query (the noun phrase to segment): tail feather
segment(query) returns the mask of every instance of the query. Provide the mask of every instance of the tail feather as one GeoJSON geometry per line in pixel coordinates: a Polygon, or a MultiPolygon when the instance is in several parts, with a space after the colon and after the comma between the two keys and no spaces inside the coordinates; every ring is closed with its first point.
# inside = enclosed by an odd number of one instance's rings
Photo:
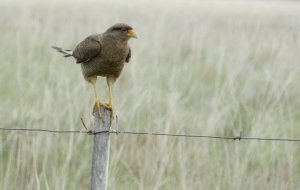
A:
{"type": "Polygon", "coordinates": [[[71,50],[63,50],[62,48],[54,46],[51,47],[56,50],[60,53],[64,54],[64,57],[68,57],[73,56],[73,51],[71,50]]]}

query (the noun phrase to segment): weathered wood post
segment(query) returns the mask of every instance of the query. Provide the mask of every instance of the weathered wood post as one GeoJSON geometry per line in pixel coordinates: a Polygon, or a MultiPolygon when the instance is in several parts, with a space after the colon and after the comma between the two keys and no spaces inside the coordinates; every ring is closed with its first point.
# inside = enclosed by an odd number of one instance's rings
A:
{"type": "MultiPolygon", "coordinates": [[[[107,188],[108,176],[109,156],[110,140],[110,133],[106,132],[102,133],[99,133],[94,135],[94,142],[92,162],[91,177],[91,190],[106,190],[107,188]]],[[[103,107],[100,108],[101,117],[101,119],[99,115],[98,108],[94,108],[94,113],[93,111],[94,119],[94,132],[105,131],[109,131],[110,129],[111,124],[110,117],[111,111],[103,107]]]]}

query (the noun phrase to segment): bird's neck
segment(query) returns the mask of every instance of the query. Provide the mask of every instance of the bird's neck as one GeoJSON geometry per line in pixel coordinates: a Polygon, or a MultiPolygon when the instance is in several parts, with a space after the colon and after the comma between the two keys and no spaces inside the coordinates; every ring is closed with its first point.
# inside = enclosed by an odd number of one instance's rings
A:
{"type": "Polygon", "coordinates": [[[110,39],[118,43],[123,43],[127,44],[128,40],[128,38],[126,37],[122,37],[112,34],[105,34],[110,37],[110,39]]]}

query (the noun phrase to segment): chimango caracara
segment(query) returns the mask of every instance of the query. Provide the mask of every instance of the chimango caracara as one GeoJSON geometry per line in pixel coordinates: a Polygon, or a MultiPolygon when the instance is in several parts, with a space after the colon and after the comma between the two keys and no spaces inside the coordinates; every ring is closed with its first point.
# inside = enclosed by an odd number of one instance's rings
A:
{"type": "Polygon", "coordinates": [[[91,35],[86,38],[76,46],[74,50],[63,50],[62,48],[52,47],[59,52],[65,54],[64,58],[65,57],[70,57],[71,56],[75,58],[77,64],[81,64],[82,73],[86,81],[90,82],[93,86],[96,99],[96,105],[99,109],[101,105],[102,105],[112,110],[111,116],[114,117],[114,112],[112,96],[112,86],[116,80],[120,75],[124,66],[125,62],[129,63],[131,56],[131,50],[128,44],[128,40],[131,38],[137,38],[137,34],[132,27],[126,24],[120,23],[121,24],[116,24],[107,29],[104,33],[100,34],[95,34],[91,35]],[[103,103],[100,101],[100,97],[97,93],[96,88],[96,84],[97,76],[106,77],[109,90],[109,103],[103,103]]]}

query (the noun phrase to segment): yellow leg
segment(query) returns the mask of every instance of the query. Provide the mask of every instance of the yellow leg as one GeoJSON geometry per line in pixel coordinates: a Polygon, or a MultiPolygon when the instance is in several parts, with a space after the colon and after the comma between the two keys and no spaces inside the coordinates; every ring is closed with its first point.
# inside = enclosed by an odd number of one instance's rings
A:
{"type": "Polygon", "coordinates": [[[109,90],[109,103],[107,105],[111,110],[112,111],[111,116],[111,118],[114,118],[115,114],[113,102],[112,91],[112,86],[116,79],[116,78],[112,76],[108,76],[107,78],[107,82],[109,90]]]}
{"type": "MultiPolygon", "coordinates": [[[[100,96],[97,95],[96,87],[96,83],[92,83],[94,91],[95,99],[96,97],[96,102],[97,110],[99,114],[99,117],[101,117],[100,107],[101,105],[100,96]]],[[[94,111],[95,113],[95,108],[94,111]]]]}
{"type": "Polygon", "coordinates": [[[91,84],[93,85],[94,93],[96,100],[97,107],[100,108],[100,102],[101,104],[100,99],[100,98],[97,94],[96,87],[96,83],[91,84]]]}
{"type": "Polygon", "coordinates": [[[109,106],[112,107],[113,107],[113,103],[112,92],[112,87],[110,84],[109,89],[109,106]]]}
{"type": "Polygon", "coordinates": [[[91,77],[89,81],[92,83],[95,97],[96,98],[96,102],[94,108],[94,111],[92,112],[96,112],[96,110],[99,114],[99,117],[101,117],[100,107],[103,106],[108,107],[100,101],[100,97],[97,93],[96,87],[96,83],[97,77],[91,77]],[[97,109],[95,109],[96,106],[97,109]]]}

